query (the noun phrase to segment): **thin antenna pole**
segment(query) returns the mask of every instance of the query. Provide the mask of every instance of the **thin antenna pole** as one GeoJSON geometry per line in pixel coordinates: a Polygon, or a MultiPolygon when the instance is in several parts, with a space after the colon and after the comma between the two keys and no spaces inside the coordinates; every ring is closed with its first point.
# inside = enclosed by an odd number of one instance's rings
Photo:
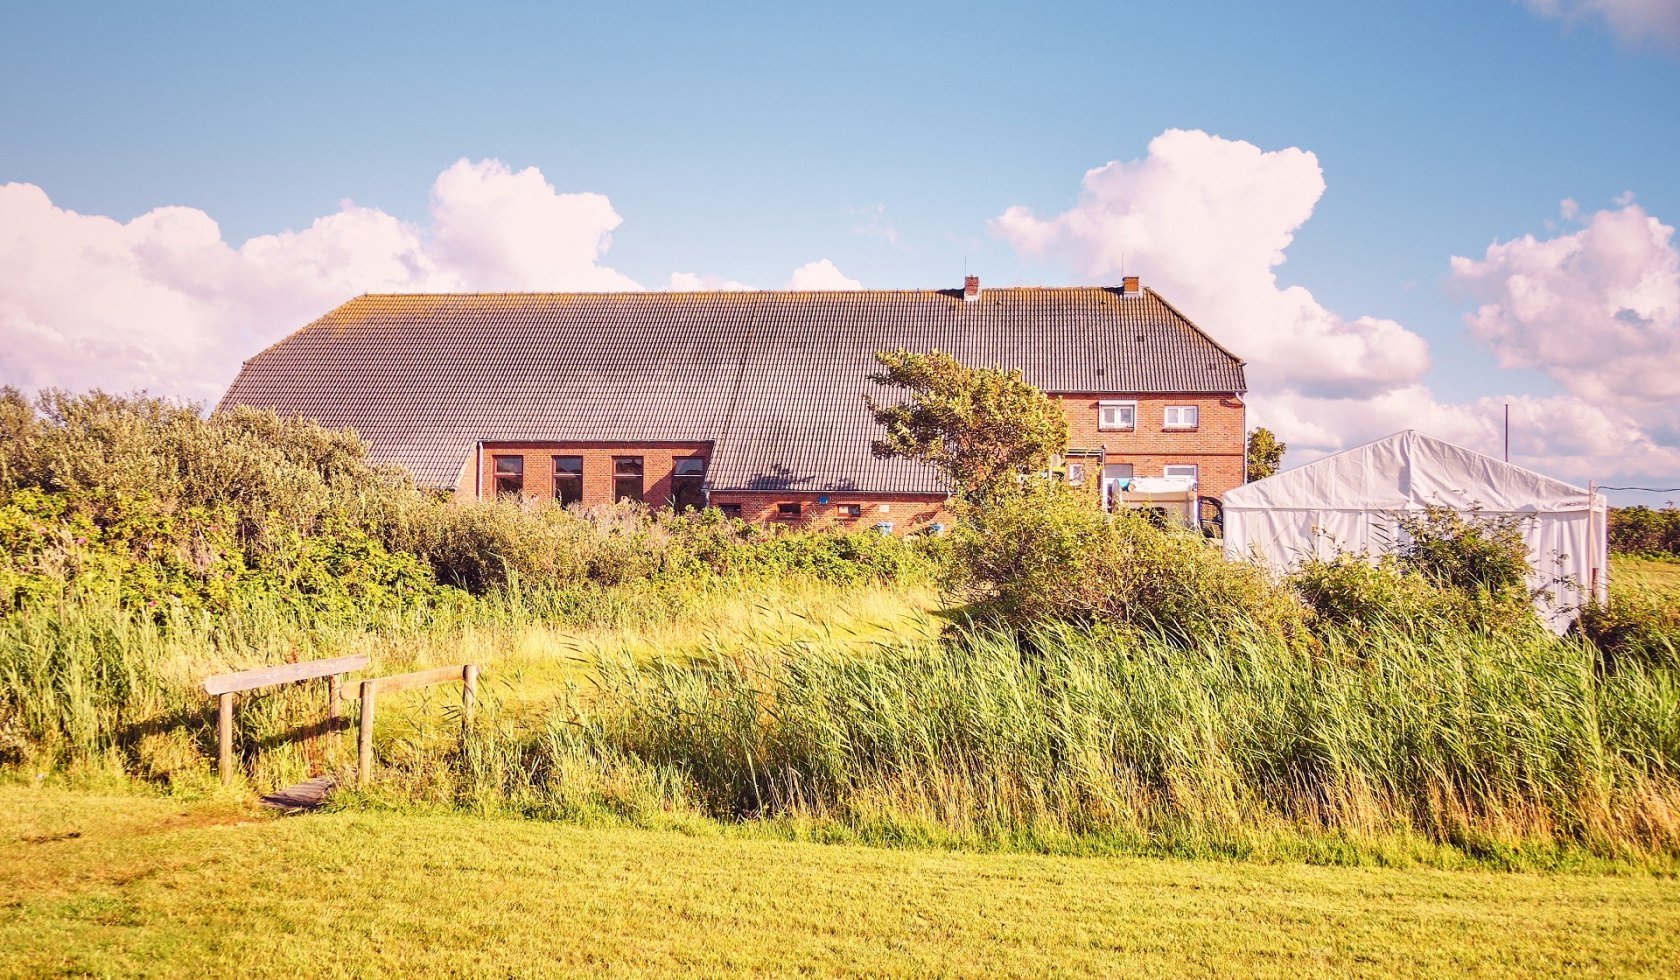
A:
{"type": "Polygon", "coordinates": [[[1504,461],[1508,463],[1510,455],[1510,406],[1508,402],[1504,406],[1504,461]]]}

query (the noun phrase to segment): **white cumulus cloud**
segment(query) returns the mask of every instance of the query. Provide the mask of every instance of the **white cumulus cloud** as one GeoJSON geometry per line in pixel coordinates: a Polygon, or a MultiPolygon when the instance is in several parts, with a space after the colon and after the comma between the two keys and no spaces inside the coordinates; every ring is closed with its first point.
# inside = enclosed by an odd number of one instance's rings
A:
{"type": "MultiPolygon", "coordinates": [[[[1249,424],[1270,426],[1291,445],[1290,460],[1298,463],[1410,427],[1495,455],[1502,449],[1504,405],[1511,405],[1513,460],[1581,481],[1602,474],[1671,474],[1680,468],[1680,418],[1668,406],[1680,392],[1680,286],[1672,230],[1627,201],[1619,211],[1596,213],[1578,230],[1547,241],[1496,242],[1482,259],[1453,258],[1453,282],[1481,305],[1469,319],[1472,336],[1493,349],[1505,367],[1539,368],[1558,380],[1566,393],[1553,395],[1491,395],[1462,402],[1443,400],[1425,381],[1431,358],[1426,340],[1392,320],[1371,316],[1346,317],[1323,307],[1305,287],[1279,285],[1276,275],[1296,231],[1309,219],[1326,186],[1315,155],[1296,147],[1273,151],[1199,132],[1168,131],[1151,142],[1144,159],[1106,164],[1086,172],[1074,207],[1046,217],[1016,205],[992,221],[991,229],[1023,254],[1059,257],[1084,281],[1116,283],[1123,272],[1140,276],[1250,363],[1249,424]]],[[[1565,219],[1579,218],[1579,205],[1567,202],[1565,219]]]]}
{"type": "Polygon", "coordinates": [[[1680,3],[1675,0],[1520,0],[1523,6],[1541,17],[1561,21],[1570,25],[1595,19],[1602,20],[1623,43],[1634,44],[1651,41],[1680,50],[1680,3]]]}
{"type": "Polygon", "coordinates": [[[750,285],[712,274],[699,274],[688,272],[673,272],[670,277],[668,289],[674,291],[736,291],[753,289],[750,285]]]}
{"type": "Polygon", "coordinates": [[[0,381],[27,387],[138,389],[206,400],[217,399],[244,357],[362,291],[633,289],[637,284],[600,261],[620,220],[605,196],[558,193],[535,167],[514,171],[498,161],[461,161],[441,172],[431,190],[429,223],[421,226],[351,203],[299,230],[255,237],[237,246],[225,241],[215,220],[196,208],[160,207],[126,222],[61,209],[37,186],[18,182],[0,187],[0,381]]]}
{"type": "Polygon", "coordinates": [[[1548,239],[1529,237],[1491,244],[1482,258],[1453,257],[1451,265],[1454,284],[1480,305],[1466,320],[1472,336],[1497,354],[1503,367],[1538,368],[1576,395],[1600,401],[1665,403],[1680,398],[1680,249],[1675,248],[1674,229],[1651,216],[1635,203],[1597,212],[1579,230],[1548,239]]]}
{"type": "Polygon", "coordinates": [[[1322,306],[1305,287],[1279,285],[1276,272],[1296,231],[1310,217],[1326,186],[1316,156],[1297,147],[1274,151],[1196,131],[1170,130],[1153,139],[1143,160],[1110,162],[1085,173],[1076,205],[1060,214],[1042,218],[1023,206],[1013,206],[991,222],[991,229],[1021,253],[1060,256],[1087,282],[1116,282],[1123,273],[1137,274],[1250,361],[1258,381],[1321,395],[1371,395],[1416,382],[1430,367],[1427,342],[1394,321],[1374,316],[1345,317],[1322,306]]]}
{"type": "Polygon", "coordinates": [[[784,288],[792,290],[853,290],[863,288],[860,281],[845,276],[827,257],[798,267],[792,273],[784,288]]]}

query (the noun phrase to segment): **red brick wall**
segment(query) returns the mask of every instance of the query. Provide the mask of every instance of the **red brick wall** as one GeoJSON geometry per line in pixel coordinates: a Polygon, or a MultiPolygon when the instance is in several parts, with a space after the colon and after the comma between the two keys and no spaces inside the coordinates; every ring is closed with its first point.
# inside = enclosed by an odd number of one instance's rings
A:
{"type": "Polygon", "coordinates": [[[1053,394],[1062,404],[1069,417],[1071,450],[1094,450],[1106,447],[1108,463],[1132,463],[1136,477],[1159,477],[1169,464],[1196,464],[1199,468],[1199,494],[1216,497],[1245,482],[1245,416],[1243,402],[1234,395],[1077,395],[1053,394]],[[1137,425],[1130,431],[1099,430],[1099,403],[1103,401],[1137,402],[1137,425]],[[1195,405],[1199,409],[1196,429],[1166,429],[1164,423],[1166,406],[1195,405]]]}
{"type": "Polygon", "coordinates": [[[711,494],[712,505],[740,504],[742,519],[763,523],[805,527],[836,527],[844,529],[871,529],[884,522],[892,522],[892,533],[899,536],[925,529],[934,522],[950,523],[945,511],[945,498],[935,494],[900,495],[794,492],[736,492],[719,490],[711,494]],[[802,506],[799,518],[791,520],[779,517],[777,504],[798,503],[802,506]],[[861,508],[860,517],[852,518],[843,513],[846,504],[858,504],[861,508]],[[818,502],[822,496],[828,497],[828,504],[818,502]]]}
{"type": "MultiPolygon", "coordinates": [[[[1196,464],[1199,468],[1199,493],[1216,497],[1245,481],[1245,416],[1242,402],[1235,396],[1183,395],[1053,395],[1065,408],[1070,422],[1070,449],[1083,450],[1106,448],[1108,463],[1131,463],[1136,477],[1160,477],[1166,464],[1196,464]],[[1137,425],[1129,432],[1099,429],[1099,403],[1108,400],[1137,402],[1137,425]],[[1199,423],[1193,430],[1165,429],[1164,410],[1168,405],[1197,405],[1199,423]]],[[[525,496],[553,498],[553,456],[574,455],[584,457],[583,505],[609,505],[613,499],[613,457],[640,456],[644,459],[644,500],[652,507],[668,506],[676,458],[710,455],[708,443],[594,443],[484,443],[474,483],[475,459],[468,458],[457,495],[470,500],[478,488],[486,499],[494,492],[494,461],[497,456],[518,455],[525,459],[525,496]]],[[[743,519],[808,527],[852,527],[866,529],[890,520],[895,534],[906,534],[949,519],[940,495],[827,494],[829,503],[818,503],[821,494],[807,491],[771,492],[713,492],[712,504],[740,504],[743,519]],[[779,503],[801,503],[801,514],[797,520],[782,519],[776,511],[779,503]],[[863,511],[857,519],[843,515],[843,505],[856,503],[863,511]]]]}
{"type": "MultiPolygon", "coordinates": [[[[494,464],[497,456],[524,456],[524,494],[527,498],[550,499],[554,497],[553,457],[562,455],[583,457],[583,506],[609,505],[614,501],[614,456],[639,456],[643,458],[644,501],[651,507],[667,506],[670,502],[671,482],[676,459],[694,456],[707,457],[711,451],[708,443],[618,443],[594,442],[585,444],[547,443],[487,443],[483,445],[476,486],[484,500],[494,496],[494,464]]],[[[473,499],[476,487],[472,480],[473,460],[468,459],[465,478],[456,493],[458,498],[473,499]]]]}

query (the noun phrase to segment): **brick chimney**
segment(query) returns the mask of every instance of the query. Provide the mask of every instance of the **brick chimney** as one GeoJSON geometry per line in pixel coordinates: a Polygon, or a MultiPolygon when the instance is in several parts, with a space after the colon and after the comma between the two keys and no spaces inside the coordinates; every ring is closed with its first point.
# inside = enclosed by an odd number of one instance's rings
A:
{"type": "Polygon", "coordinates": [[[1140,281],[1139,277],[1133,276],[1128,276],[1122,278],[1122,285],[1121,289],[1122,295],[1136,295],[1140,293],[1140,281]]]}
{"type": "Polygon", "coordinates": [[[980,278],[976,275],[969,275],[965,277],[963,296],[964,300],[970,302],[978,300],[980,295],[980,278]]]}

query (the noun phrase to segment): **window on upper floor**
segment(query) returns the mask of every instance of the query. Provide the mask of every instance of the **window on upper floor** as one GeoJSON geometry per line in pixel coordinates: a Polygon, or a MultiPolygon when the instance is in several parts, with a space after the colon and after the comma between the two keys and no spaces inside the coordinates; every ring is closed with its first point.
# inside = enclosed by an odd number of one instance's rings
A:
{"type": "Polygon", "coordinates": [[[556,500],[563,505],[581,503],[583,496],[583,458],[579,456],[555,456],[553,460],[554,464],[554,492],[556,500]]]}
{"type": "Polygon", "coordinates": [[[1135,430],[1137,418],[1137,403],[1128,401],[1099,401],[1098,424],[1099,430],[1110,431],[1135,430]]]}
{"type": "Polygon", "coordinates": [[[1198,426],[1199,418],[1198,406],[1190,405],[1188,406],[1167,406],[1164,411],[1164,427],[1168,429],[1193,429],[1198,426]]]}
{"type": "Polygon", "coordinates": [[[644,499],[644,472],[643,457],[614,457],[614,502],[626,500],[640,502],[644,499]]]}
{"type": "Polygon", "coordinates": [[[494,492],[496,496],[522,494],[524,486],[524,460],[522,456],[495,456],[493,464],[493,476],[494,492]]]}

